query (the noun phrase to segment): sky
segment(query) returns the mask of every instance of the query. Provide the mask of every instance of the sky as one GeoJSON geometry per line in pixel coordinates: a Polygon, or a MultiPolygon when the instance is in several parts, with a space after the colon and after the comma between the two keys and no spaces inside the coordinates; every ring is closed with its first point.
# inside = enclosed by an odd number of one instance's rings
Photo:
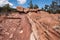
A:
{"type": "MultiPolygon", "coordinates": [[[[30,0],[0,0],[0,6],[4,6],[5,4],[9,4],[11,7],[16,8],[17,6],[21,6],[25,8],[29,7],[29,4],[30,0]]],[[[34,4],[37,4],[39,7],[40,8],[44,7],[46,3],[47,5],[51,4],[52,0],[32,0],[33,5],[34,4]]]]}

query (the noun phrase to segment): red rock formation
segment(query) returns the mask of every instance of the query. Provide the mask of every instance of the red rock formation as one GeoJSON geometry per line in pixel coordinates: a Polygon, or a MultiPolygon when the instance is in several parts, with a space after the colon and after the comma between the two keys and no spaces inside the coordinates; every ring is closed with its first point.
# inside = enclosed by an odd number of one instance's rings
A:
{"type": "Polygon", "coordinates": [[[35,13],[31,13],[31,15],[29,12],[28,17],[28,18],[32,26],[32,30],[35,37],[35,39],[40,40],[60,40],[60,31],[57,31],[60,30],[60,22],[58,17],[60,17],[60,13],[59,15],[55,14],[51,15],[53,14],[49,14],[46,12],[42,12],[44,11],[40,12],[40,14],[35,13]],[[40,15],[40,16],[39,17],[39,15],[40,15]],[[55,15],[57,16],[54,16],[55,15]],[[59,29],[57,29],[57,28],[58,28],[59,29]]]}
{"type": "Polygon", "coordinates": [[[24,10],[24,8],[20,6],[19,5],[16,9],[21,12],[25,11],[24,10]]]}
{"type": "Polygon", "coordinates": [[[13,13],[12,13],[7,16],[2,16],[4,15],[0,16],[1,20],[0,18],[0,40],[60,40],[60,14],[50,14],[46,12],[42,11],[38,11],[38,10],[35,11],[31,9],[31,12],[29,8],[29,11],[28,9],[24,10],[26,9],[23,10],[23,8],[17,7],[18,10],[20,10],[20,13],[22,11],[27,13],[27,14],[13,13]],[[29,12],[27,12],[27,11],[28,11],[29,12]],[[37,11],[37,12],[36,13],[36,11],[37,11]]]}

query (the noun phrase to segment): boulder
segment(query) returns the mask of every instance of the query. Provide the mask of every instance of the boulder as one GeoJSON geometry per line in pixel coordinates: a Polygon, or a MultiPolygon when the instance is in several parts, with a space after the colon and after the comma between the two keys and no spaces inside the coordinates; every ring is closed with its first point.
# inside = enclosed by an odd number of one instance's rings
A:
{"type": "Polygon", "coordinates": [[[34,9],[24,8],[20,6],[17,6],[16,10],[17,8],[17,11],[26,13],[29,12],[37,12],[41,10],[39,9],[34,9]]]}
{"type": "Polygon", "coordinates": [[[22,12],[24,12],[24,8],[20,6],[17,6],[16,10],[17,8],[17,11],[22,12]]]}
{"type": "Polygon", "coordinates": [[[30,9],[29,12],[35,12],[40,11],[40,9],[30,9]]]}
{"type": "Polygon", "coordinates": [[[30,9],[28,8],[24,8],[24,12],[26,13],[29,12],[30,9]]]}

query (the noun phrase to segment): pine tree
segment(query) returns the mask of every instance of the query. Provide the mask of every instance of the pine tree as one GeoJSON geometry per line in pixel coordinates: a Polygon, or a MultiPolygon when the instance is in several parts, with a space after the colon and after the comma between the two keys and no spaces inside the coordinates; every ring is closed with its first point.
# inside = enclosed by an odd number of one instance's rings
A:
{"type": "Polygon", "coordinates": [[[32,0],[30,0],[29,7],[30,9],[34,9],[33,8],[32,0]]]}
{"type": "Polygon", "coordinates": [[[39,8],[37,4],[35,4],[34,7],[34,9],[38,9],[39,8]]]}
{"type": "Polygon", "coordinates": [[[10,6],[11,5],[7,4],[2,7],[4,12],[8,12],[10,10],[10,6]]]}

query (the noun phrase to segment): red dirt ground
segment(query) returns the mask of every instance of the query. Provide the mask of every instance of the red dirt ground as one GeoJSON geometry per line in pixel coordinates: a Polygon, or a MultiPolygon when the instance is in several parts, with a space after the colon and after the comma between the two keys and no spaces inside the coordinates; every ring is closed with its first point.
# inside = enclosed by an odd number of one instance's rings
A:
{"type": "Polygon", "coordinates": [[[60,14],[50,14],[46,12],[41,11],[37,13],[33,12],[31,12],[27,14],[23,14],[15,13],[9,14],[9,16],[3,16],[3,14],[0,18],[1,18],[0,21],[0,40],[60,40],[60,14]]]}

